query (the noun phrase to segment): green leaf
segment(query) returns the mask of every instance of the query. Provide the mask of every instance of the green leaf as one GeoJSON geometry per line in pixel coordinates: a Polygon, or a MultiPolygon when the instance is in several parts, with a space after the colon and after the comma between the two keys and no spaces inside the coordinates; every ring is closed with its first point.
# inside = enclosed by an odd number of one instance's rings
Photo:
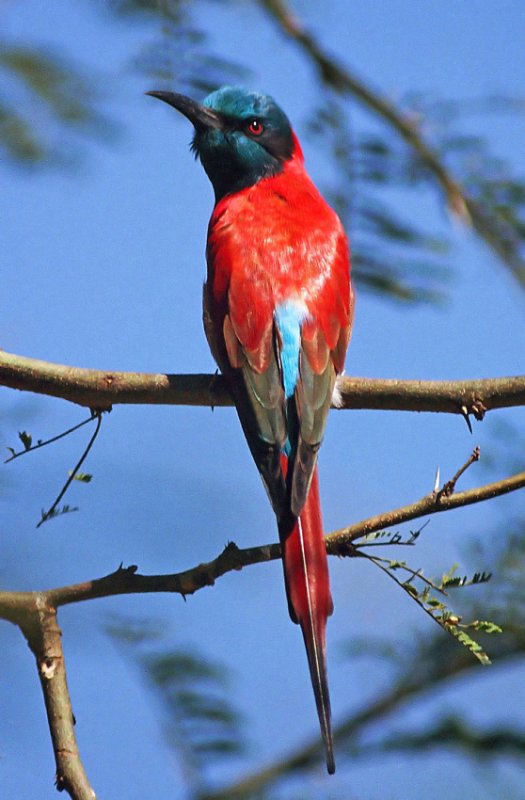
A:
{"type": "Polygon", "coordinates": [[[488,634],[499,633],[503,633],[503,629],[495,623],[491,621],[483,620],[475,620],[471,622],[465,627],[473,628],[473,629],[478,631],[482,631],[488,634]]]}
{"type": "Polygon", "coordinates": [[[63,515],[76,512],[80,509],[77,507],[73,507],[67,504],[66,504],[59,508],[49,511],[41,510],[41,517],[40,524],[44,523],[50,520],[63,515]]]}
{"type": "Polygon", "coordinates": [[[453,625],[447,625],[447,630],[478,659],[483,666],[489,665],[492,663],[489,657],[485,652],[480,644],[470,637],[465,630],[453,625]]]}
{"type": "MultiPolygon", "coordinates": [[[[90,483],[94,475],[86,473],[80,472],[79,472],[74,475],[73,479],[84,483],[90,483]]],[[[72,475],[72,471],[68,472],[69,476],[71,476],[72,475]]]]}
{"type": "Polygon", "coordinates": [[[0,149],[12,163],[36,166],[58,161],[64,164],[71,160],[70,138],[75,134],[89,135],[98,139],[112,134],[116,128],[97,109],[98,100],[93,91],[94,82],[71,60],[65,60],[52,51],[25,44],[13,43],[3,38],[0,42],[0,74],[23,89],[21,101],[7,102],[3,97],[0,102],[0,149]]]}

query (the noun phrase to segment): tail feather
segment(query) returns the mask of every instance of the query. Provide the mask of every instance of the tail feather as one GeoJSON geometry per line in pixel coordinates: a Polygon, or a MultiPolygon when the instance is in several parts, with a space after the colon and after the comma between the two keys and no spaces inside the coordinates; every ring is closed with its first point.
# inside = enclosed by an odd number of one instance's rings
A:
{"type": "Polygon", "coordinates": [[[299,518],[290,515],[279,520],[279,532],[282,548],[286,590],[291,619],[301,627],[326,755],[327,770],[331,775],[335,770],[331,725],[331,715],[326,662],[326,622],[333,609],[329,586],[328,566],[324,542],[319,495],[318,473],[316,467],[306,502],[299,518]]]}

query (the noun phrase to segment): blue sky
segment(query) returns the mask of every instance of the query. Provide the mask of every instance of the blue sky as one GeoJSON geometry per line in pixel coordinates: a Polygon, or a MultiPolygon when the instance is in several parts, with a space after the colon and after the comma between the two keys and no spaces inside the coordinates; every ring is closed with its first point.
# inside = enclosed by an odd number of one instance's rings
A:
{"type": "MultiPolygon", "coordinates": [[[[11,41],[42,44],[75,58],[104,94],[104,108],[121,129],[115,142],[86,143],[83,162],[77,170],[32,172],[1,167],[0,345],[8,351],[78,366],[139,371],[209,372],[215,369],[202,331],[200,309],[206,227],[212,204],[212,188],[189,152],[190,127],[179,115],[143,94],[161,85],[130,68],[134,56],[156,29],[115,23],[101,4],[26,1],[2,8],[2,29],[11,41]]],[[[136,563],[143,573],[176,571],[215,557],[230,538],[242,547],[275,540],[274,521],[233,412],[229,409],[117,407],[108,418],[85,470],[95,474],[90,486],[74,485],[69,499],[82,510],[34,530],[41,508],[49,505],[82,447],[85,433],[13,463],[2,471],[0,581],[9,588],[47,587],[102,576],[122,563],[136,563]]],[[[184,603],[177,597],[156,596],[108,599],[62,610],[60,615],[80,743],[94,787],[105,797],[176,797],[177,772],[163,743],[157,708],[135,671],[102,631],[109,613],[165,620],[172,645],[193,647],[232,668],[238,703],[247,716],[253,769],[318,729],[300,634],[288,620],[279,563],[231,574],[184,603]]],[[[334,1],[299,3],[298,10],[328,49],[395,100],[411,89],[450,99],[523,93],[525,17],[519,0],[487,4],[334,1]]],[[[404,210],[430,228],[447,228],[454,242],[452,300],[443,308],[393,306],[365,294],[359,295],[354,335],[347,361],[347,373],[366,376],[435,379],[497,376],[522,373],[525,336],[523,296],[491,253],[465,229],[448,220],[434,196],[400,197],[404,210]]],[[[491,418],[470,436],[460,418],[383,412],[332,413],[320,460],[325,526],[328,530],[418,498],[431,489],[437,464],[446,478],[455,472],[477,442],[489,454],[492,446],[491,418]]],[[[369,565],[331,560],[335,613],[329,625],[330,678],[335,721],[384,684],[385,673],[343,661],[340,647],[355,634],[403,636],[412,625],[424,634],[430,623],[369,565]]],[[[214,49],[252,67],[252,86],[274,95],[289,115],[303,143],[309,170],[319,186],[326,182],[327,158],[305,134],[306,112],[317,96],[311,69],[249,3],[202,5],[211,22],[214,49]]],[[[0,647],[9,654],[9,673],[0,686],[0,793],[21,799],[54,797],[52,758],[34,666],[17,630],[0,626],[0,647]]],[[[412,559],[433,575],[462,559],[468,533],[491,533],[512,506],[510,499],[435,517],[412,559]]],[[[427,756],[419,776],[407,758],[359,764],[352,770],[352,797],[422,797],[423,785],[439,787],[444,761],[427,756]]],[[[0,445],[13,445],[20,428],[42,439],[81,419],[82,412],[61,401],[0,391],[0,445]]],[[[471,121],[523,175],[524,117],[485,117],[471,121]]],[[[452,692],[438,700],[442,709],[455,702],[476,703],[476,719],[498,719],[504,697],[497,667],[462,698],[452,692]]],[[[474,770],[453,757],[446,766],[458,792],[469,787],[474,770]]],[[[525,700],[521,676],[507,670],[505,696],[513,689],[516,707],[525,700]]],[[[464,488],[486,481],[487,473],[474,467],[463,479],[464,488]]],[[[524,427],[523,410],[497,414],[524,427]]],[[[342,770],[331,785],[345,794],[348,778],[342,770]]],[[[485,786],[476,782],[476,797],[491,795],[491,776],[485,786]]],[[[510,766],[503,776],[510,786],[517,779],[510,766]]],[[[325,788],[327,779],[320,769],[313,780],[325,788]]]]}

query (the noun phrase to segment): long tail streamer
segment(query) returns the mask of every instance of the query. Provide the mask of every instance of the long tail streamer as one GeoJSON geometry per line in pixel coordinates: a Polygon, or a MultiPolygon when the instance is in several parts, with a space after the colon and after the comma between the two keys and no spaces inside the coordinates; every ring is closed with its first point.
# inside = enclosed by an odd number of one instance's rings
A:
{"type": "Polygon", "coordinates": [[[324,541],[319,493],[318,471],[316,467],[306,503],[298,519],[292,516],[279,520],[279,532],[282,548],[285,579],[289,611],[292,621],[300,625],[306,649],[310,673],[326,755],[327,770],[332,775],[335,771],[331,723],[331,714],[326,661],[326,622],[333,609],[330,591],[327,559],[324,541]]]}

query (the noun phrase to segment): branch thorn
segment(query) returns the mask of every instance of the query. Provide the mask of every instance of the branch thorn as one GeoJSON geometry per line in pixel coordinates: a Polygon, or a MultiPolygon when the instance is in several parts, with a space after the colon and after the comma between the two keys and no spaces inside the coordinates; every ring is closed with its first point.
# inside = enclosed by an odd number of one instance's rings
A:
{"type": "Polygon", "coordinates": [[[472,426],[469,415],[469,410],[466,405],[462,405],[460,409],[462,415],[466,423],[470,433],[472,434],[473,432],[472,426]]]}

